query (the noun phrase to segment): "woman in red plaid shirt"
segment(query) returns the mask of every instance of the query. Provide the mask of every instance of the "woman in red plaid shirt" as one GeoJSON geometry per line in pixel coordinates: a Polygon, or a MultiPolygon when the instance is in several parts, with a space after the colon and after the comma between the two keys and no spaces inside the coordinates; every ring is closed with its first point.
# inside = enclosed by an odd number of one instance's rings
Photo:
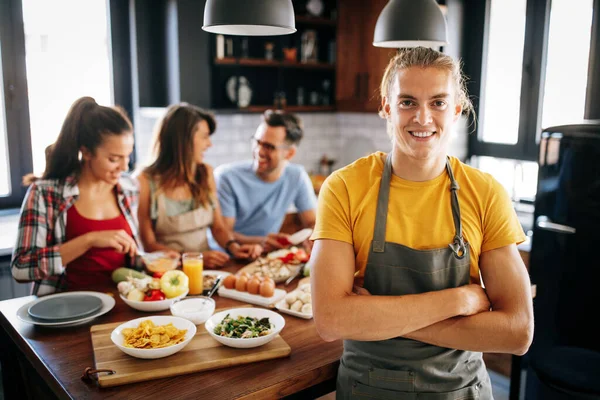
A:
{"type": "Polygon", "coordinates": [[[129,157],[133,149],[134,138],[131,122],[123,110],[117,107],[100,106],[90,96],[79,99],[71,106],[49,158],[42,179],[37,179],[30,185],[21,209],[17,240],[11,262],[12,275],[19,282],[34,282],[32,294],[45,295],[56,291],[92,289],[96,286],[101,287],[111,283],[111,274],[114,269],[125,266],[128,258],[133,258],[137,252],[137,225],[135,217],[139,191],[135,180],[122,173],[128,170],[129,157]]]}

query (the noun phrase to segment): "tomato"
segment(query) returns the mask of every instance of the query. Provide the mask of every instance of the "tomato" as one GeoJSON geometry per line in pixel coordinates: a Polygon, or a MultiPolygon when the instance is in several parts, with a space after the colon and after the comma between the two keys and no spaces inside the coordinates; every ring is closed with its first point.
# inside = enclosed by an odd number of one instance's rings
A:
{"type": "Polygon", "coordinates": [[[283,237],[280,237],[276,239],[278,243],[279,243],[284,246],[287,246],[291,244],[287,238],[283,237]]]}
{"type": "Polygon", "coordinates": [[[284,263],[289,263],[293,261],[296,258],[294,254],[294,253],[289,252],[286,256],[278,258],[284,263]]]}
{"type": "Polygon", "coordinates": [[[295,253],[295,257],[299,262],[304,263],[308,262],[310,256],[304,249],[300,249],[295,253]]]}
{"type": "Polygon", "coordinates": [[[165,295],[161,290],[156,289],[152,289],[147,291],[144,297],[144,301],[156,301],[165,300],[166,296],[165,295]]]}
{"type": "Polygon", "coordinates": [[[154,272],[152,276],[154,278],[160,279],[163,276],[164,272],[164,271],[160,272],[154,272]]]}
{"type": "Polygon", "coordinates": [[[183,271],[179,270],[172,270],[164,273],[160,280],[161,288],[162,292],[166,295],[167,298],[172,298],[176,297],[185,293],[189,290],[189,279],[183,271]]]}

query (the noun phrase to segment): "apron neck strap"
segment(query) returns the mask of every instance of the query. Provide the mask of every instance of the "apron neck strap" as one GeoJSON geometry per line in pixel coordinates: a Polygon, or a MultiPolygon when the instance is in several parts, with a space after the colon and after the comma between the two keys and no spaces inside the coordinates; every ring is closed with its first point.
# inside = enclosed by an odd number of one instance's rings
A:
{"type": "Polygon", "coordinates": [[[386,158],[379,190],[375,222],[373,245],[372,252],[384,252],[385,246],[385,237],[388,209],[390,186],[392,167],[392,152],[389,152],[386,158]]]}
{"type": "Polygon", "coordinates": [[[455,227],[455,236],[453,242],[449,246],[457,258],[462,259],[466,253],[466,245],[462,233],[462,228],[460,208],[457,193],[460,187],[456,181],[450,164],[450,158],[447,156],[446,163],[446,167],[451,183],[450,187],[451,195],[451,202],[453,219],[455,227]]]}

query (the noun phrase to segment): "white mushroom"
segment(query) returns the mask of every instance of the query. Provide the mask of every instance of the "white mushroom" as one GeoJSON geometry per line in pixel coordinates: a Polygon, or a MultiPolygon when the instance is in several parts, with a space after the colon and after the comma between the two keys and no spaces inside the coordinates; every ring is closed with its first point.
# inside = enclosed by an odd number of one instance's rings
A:
{"type": "Polygon", "coordinates": [[[309,293],[301,293],[298,298],[303,302],[301,303],[308,304],[306,303],[311,303],[311,294],[309,293]]]}
{"type": "Polygon", "coordinates": [[[301,309],[301,312],[307,314],[311,314],[312,312],[312,307],[311,303],[306,303],[308,304],[304,304],[301,309]]]}
{"type": "Polygon", "coordinates": [[[297,294],[294,292],[289,292],[285,297],[286,303],[289,304],[293,304],[298,298],[297,299],[297,294]]]}
{"type": "Polygon", "coordinates": [[[300,312],[301,308],[302,308],[303,304],[299,299],[290,306],[290,308],[293,311],[300,312]]]}

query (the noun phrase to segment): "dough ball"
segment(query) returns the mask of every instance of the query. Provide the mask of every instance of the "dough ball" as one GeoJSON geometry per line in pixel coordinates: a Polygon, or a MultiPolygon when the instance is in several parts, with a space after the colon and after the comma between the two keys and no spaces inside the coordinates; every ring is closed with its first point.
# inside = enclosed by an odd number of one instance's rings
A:
{"type": "Polygon", "coordinates": [[[306,303],[311,303],[311,294],[309,293],[302,293],[298,298],[303,302],[301,303],[308,304],[306,303]]]}
{"type": "Polygon", "coordinates": [[[299,300],[295,301],[290,307],[291,310],[293,311],[300,312],[303,305],[303,303],[299,300]]]}
{"type": "Polygon", "coordinates": [[[301,309],[301,312],[307,314],[311,314],[312,312],[312,307],[311,303],[306,303],[308,304],[304,304],[301,309]]]}
{"type": "Polygon", "coordinates": [[[293,292],[289,293],[285,296],[286,303],[291,305],[292,304],[298,299],[297,296],[297,294],[293,292]]]}

